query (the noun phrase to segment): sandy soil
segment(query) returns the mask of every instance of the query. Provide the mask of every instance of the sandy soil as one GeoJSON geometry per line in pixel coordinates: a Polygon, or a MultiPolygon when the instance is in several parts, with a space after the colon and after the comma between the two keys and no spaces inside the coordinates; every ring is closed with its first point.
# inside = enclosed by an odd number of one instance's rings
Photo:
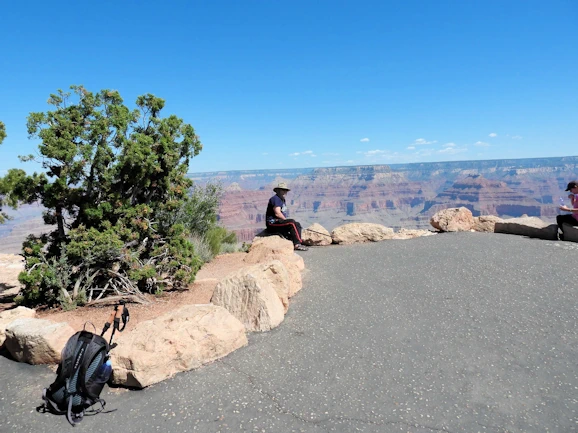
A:
{"type": "MultiPolygon", "coordinates": [[[[150,304],[145,305],[133,304],[127,304],[130,315],[130,320],[127,326],[126,330],[132,329],[140,322],[154,318],[183,305],[192,304],[205,304],[210,302],[214,288],[220,279],[244,266],[243,258],[247,254],[242,252],[217,256],[213,261],[204,265],[197,275],[195,282],[189,286],[187,290],[175,291],[168,291],[159,296],[149,295],[150,304]]],[[[99,334],[113,307],[109,306],[83,307],[68,312],[57,309],[38,311],[36,317],[57,322],[67,322],[75,331],[82,330],[85,323],[90,322],[94,324],[99,334]]],[[[87,330],[93,331],[92,326],[87,325],[87,330]]]]}

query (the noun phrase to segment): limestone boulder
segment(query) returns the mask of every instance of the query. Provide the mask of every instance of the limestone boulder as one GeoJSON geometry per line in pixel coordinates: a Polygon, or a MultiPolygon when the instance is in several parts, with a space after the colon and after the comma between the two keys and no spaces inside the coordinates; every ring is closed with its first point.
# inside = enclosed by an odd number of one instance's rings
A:
{"type": "Polygon", "coordinates": [[[6,327],[15,320],[21,318],[32,318],[36,316],[36,311],[32,309],[20,306],[13,309],[7,310],[0,313],[0,348],[2,347],[6,338],[5,333],[6,327]]]}
{"type": "Polygon", "coordinates": [[[269,264],[261,264],[243,268],[220,281],[213,292],[211,303],[222,307],[227,310],[242,323],[248,331],[267,331],[276,327],[283,321],[285,310],[283,303],[274,287],[275,281],[281,285],[287,285],[284,289],[288,299],[288,289],[289,278],[283,274],[280,261],[276,261],[269,264]]]}
{"type": "Polygon", "coordinates": [[[333,243],[340,244],[348,244],[380,241],[393,238],[394,230],[379,224],[371,223],[349,223],[335,228],[331,233],[333,243]]]}
{"type": "Polygon", "coordinates": [[[269,236],[265,237],[255,237],[247,254],[252,256],[254,263],[267,261],[270,255],[290,255],[294,254],[294,248],[292,242],[279,236],[269,236]]]}
{"type": "Polygon", "coordinates": [[[290,286],[289,297],[291,297],[299,291],[302,287],[302,277],[301,273],[305,268],[304,260],[301,256],[295,253],[292,242],[277,236],[270,236],[272,237],[255,238],[248,253],[244,259],[244,262],[250,265],[260,263],[266,263],[275,260],[281,261],[286,268],[290,279],[290,286]]]}
{"type": "Polygon", "coordinates": [[[247,340],[244,325],[223,308],[215,305],[205,304],[201,305],[187,305],[151,320],[138,323],[132,331],[121,334],[114,340],[119,344],[111,353],[111,360],[113,368],[112,380],[114,384],[130,387],[143,388],[171,377],[179,372],[191,370],[218,359],[247,344],[247,340]]]}
{"type": "Polygon", "coordinates": [[[400,230],[392,235],[391,239],[399,239],[403,240],[412,239],[418,237],[431,236],[436,234],[436,233],[428,230],[410,229],[401,228],[400,230]]]}
{"type": "Polygon", "coordinates": [[[473,230],[477,232],[494,232],[496,222],[503,222],[502,218],[492,215],[482,215],[484,216],[474,217],[474,221],[473,230]]]}
{"type": "Polygon", "coordinates": [[[332,244],[332,238],[329,232],[321,225],[317,223],[315,223],[310,226],[302,231],[302,236],[303,244],[310,246],[324,246],[332,244]]]}
{"type": "Polygon", "coordinates": [[[525,217],[505,219],[500,222],[496,222],[494,231],[497,233],[502,233],[519,235],[548,240],[556,240],[558,228],[556,224],[549,224],[536,217],[529,217],[525,217]]]}
{"type": "Polygon", "coordinates": [[[22,286],[18,280],[18,276],[23,269],[24,271],[24,260],[22,256],[14,254],[0,254],[0,299],[4,300],[14,298],[20,291],[22,286]]]}
{"type": "Polygon", "coordinates": [[[442,210],[433,215],[430,220],[430,224],[437,229],[444,232],[453,232],[468,231],[472,230],[474,223],[472,212],[468,209],[464,207],[458,208],[450,208],[442,210]]]}
{"type": "Polygon", "coordinates": [[[20,362],[25,362],[31,364],[54,364],[59,362],[61,358],[61,352],[67,341],[76,332],[66,323],[58,323],[47,320],[32,318],[20,318],[15,320],[6,327],[6,334],[5,347],[14,359],[20,362]]]}
{"type": "Polygon", "coordinates": [[[290,284],[290,278],[287,269],[280,260],[275,260],[267,263],[255,265],[255,271],[261,273],[262,277],[268,281],[274,289],[276,293],[283,305],[285,314],[287,312],[289,304],[290,284]]]}

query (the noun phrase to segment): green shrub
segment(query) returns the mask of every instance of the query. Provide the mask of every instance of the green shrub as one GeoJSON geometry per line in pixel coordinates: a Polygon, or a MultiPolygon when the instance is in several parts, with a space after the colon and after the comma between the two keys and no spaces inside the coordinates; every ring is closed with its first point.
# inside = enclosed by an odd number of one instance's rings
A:
{"type": "Polygon", "coordinates": [[[236,236],[234,232],[231,232],[224,228],[219,226],[214,226],[208,230],[205,237],[213,255],[214,256],[218,255],[221,251],[222,244],[236,243],[236,236]]]}
{"type": "Polygon", "coordinates": [[[189,240],[192,244],[196,253],[205,264],[213,260],[214,256],[210,247],[205,238],[199,235],[194,234],[189,237],[189,240]]]}
{"type": "MultiPolygon", "coordinates": [[[[192,281],[203,262],[189,239],[193,229],[206,232],[215,224],[219,190],[215,186],[195,193],[191,180],[186,177],[190,160],[201,152],[202,146],[192,126],[175,116],[160,117],[165,101],[150,94],[139,96],[134,111],[125,106],[119,92],[107,90],[94,94],[79,86],[71,86],[72,94],[59,91],[47,100],[55,110],[29,114],[27,126],[30,137],[40,139],[39,157],[43,170],[40,174],[27,175],[23,170],[12,169],[0,182],[0,206],[40,201],[45,208],[44,221],[54,229],[50,234],[39,237],[30,236],[23,245],[25,269],[18,277],[25,287],[19,301],[26,304],[48,304],[59,303],[68,308],[111,294],[128,294],[142,296],[143,292],[158,293],[168,287],[182,286],[192,281]]],[[[21,158],[30,161],[36,159],[32,155],[21,158]]]]}
{"type": "Polygon", "coordinates": [[[232,253],[239,252],[240,248],[238,243],[224,243],[222,244],[221,245],[220,252],[221,254],[226,253],[232,253]]]}

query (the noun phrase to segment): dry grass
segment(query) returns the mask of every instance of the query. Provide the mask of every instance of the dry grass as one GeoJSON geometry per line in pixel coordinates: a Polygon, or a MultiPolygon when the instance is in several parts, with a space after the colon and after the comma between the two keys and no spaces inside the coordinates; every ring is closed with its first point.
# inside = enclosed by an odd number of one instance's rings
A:
{"type": "MultiPolygon", "coordinates": [[[[131,317],[126,329],[131,330],[137,323],[152,319],[184,305],[193,304],[204,304],[209,303],[215,287],[220,279],[244,266],[243,259],[247,253],[233,253],[216,256],[213,261],[204,265],[197,275],[196,281],[185,290],[177,291],[168,291],[159,296],[146,295],[150,303],[146,305],[129,304],[128,307],[131,317]]],[[[81,330],[86,322],[90,322],[94,324],[99,334],[111,311],[111,306],[107,307],[81,307],[71,311],[63,311],[59,309],[52,309],[37,312],[37,317],[58,322],[66,322],[76,331],[81,330]]],[[[89,324],[86,329],[93,330],[89,324]]]]}

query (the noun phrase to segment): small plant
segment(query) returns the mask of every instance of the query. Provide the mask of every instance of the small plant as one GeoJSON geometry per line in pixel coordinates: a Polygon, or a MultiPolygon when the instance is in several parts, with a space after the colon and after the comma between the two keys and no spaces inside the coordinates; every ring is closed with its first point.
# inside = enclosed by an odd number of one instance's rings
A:
{"type": "Polygon", "coordinates": [[[189,237],[189,241],[192,243],[195,252],[203,262],[203,263],[207,263],[211,261],[214,257],[210,247],[204,237],[197,234],[194,234],[189,237]]]}
{"type": "Polygon", "coordinates": [[[239,245],[236,243],[225,243],[221,244],[220,252],[221,254],[226,253],[232,253],[239,252],[240,250],[239,245]]]}
{"type": "Polygon", "coordinates": [[[236,235],[234,232],[230,232],[226,229],[219,226],[215,226],[209,229],[205,237],[213,255],[214,256],[218,255],[221,251],[222,244],[231,243],[237,243],[236,235]]]}

